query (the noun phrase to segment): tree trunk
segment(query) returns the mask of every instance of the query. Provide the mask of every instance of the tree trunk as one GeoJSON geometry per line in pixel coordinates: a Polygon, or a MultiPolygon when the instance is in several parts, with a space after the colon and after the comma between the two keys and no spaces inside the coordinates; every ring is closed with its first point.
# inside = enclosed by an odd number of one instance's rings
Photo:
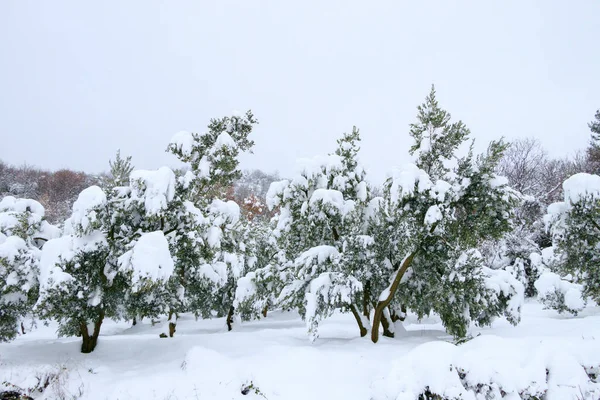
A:
{"type": "Polygon", "coordinates": [[[381,322],[383,329],[383,336],[394,338],[394,331],[392,330],[393,322],[391,318],[389,313],[389,309],[384,309],[384,310],[381,322]]]}
{"type": "Polygon", "coordinates": [[[81,348],[81,353],[91,353],[95,349],[103,320],[105,315],[104,310],[101,310],[94,324],[94,329],[91,335],[89,334],[87,325],[84,321],[80,325],[80,330],[83,340],[81,348]]]}
{"type": "Polygon", "coordinates": [[[363,323],[362,319],[355,306],[351,304],[350,309],[351,311],[354,316],[359,327],[360,335],[362,337],[366,336],[368,332],[367,328],[363,325],[363,323]]]}
{"type": "Polygon", "coordinates": [[[22,321],[20,325],[22,334],[25,335],[26,333],[25,328],[23,323],[22,321]]]}
{"type": "Polygon", "coordinates": [[[393,281],[388,290],[388,292],[385,298],[381,299],[381,297],[376,307],[371,332],[371,340],[375,343],[379,340],[379,326],[381,322],[385,308],[390,304],[397,290],[401,280],[407,270],[411,264],[416,254],[416,250],[407,256],[396,273],[393,281]]]}
{"type": "Polygon", "coordinates": [[[370,307],[369,303],[370,293],[370,289],[371,283],[370,285],[370,280],[367,280],[363,291],[363,314],[368,320],[370,317],[370,307]]]}
{"type": "Polygon", "coordinates": [[[173,337],[176,331],[176,326],[177,314],[175,314],[175,319],[173,319],[174,313],[173,311],[169,311],[168,317],[169,325],[169,337],[173,337]]]}
{"type": "Polygon", "coordinates": [[[226,320],[226,322],[228,327],[228,331],[230,331],[232,330],[233,318],[234,312],[234,308],[235,307],[231,306],[228,313],[226,320]]]}
{"type": "Polygon", "coordinates": [[[268,309],[268,304],[263,308],[262,313],[263,318],[266,318],[267,317],[268,309]]]}
{"type": "Polygon", "coordinates": [[[137,325],[137,321],[136,317],[133,317],[132,324],[132,326],[136,326],[137,325]]]}

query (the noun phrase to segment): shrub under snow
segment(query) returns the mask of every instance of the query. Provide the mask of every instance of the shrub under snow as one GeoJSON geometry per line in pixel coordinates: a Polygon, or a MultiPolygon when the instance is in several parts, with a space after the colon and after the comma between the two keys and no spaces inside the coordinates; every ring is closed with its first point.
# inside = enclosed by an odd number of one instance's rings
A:
{"type": "Polygon", "coordinates": [[[600,398],[600,385],[596,380],[595,372],[600,364],[600,344],[583,339],[574,341],[505,339],[494,336],[480,336],[460,346],[445,342],[433,342],[420,345],[396,361],[388,376],[375,381],[372,386],[374,400],[392,399],[397,400],[431,399],[446,400],[477,400],[498,399],[515,400],[524,399],[567,400],[574,399],[591,400],[600,398]]]}

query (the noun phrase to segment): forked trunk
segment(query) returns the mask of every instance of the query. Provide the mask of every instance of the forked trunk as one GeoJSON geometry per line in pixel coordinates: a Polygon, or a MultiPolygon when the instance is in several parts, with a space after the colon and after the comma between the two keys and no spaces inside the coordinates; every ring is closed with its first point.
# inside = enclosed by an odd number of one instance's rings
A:
{"type": "Polygon", "coordinates": [[[82,338],[81,353],[91,353],[95,349],[104,317],[104,310],[101,310],[97,318],[94,322],[93,332],[89,333],[87,324],[83,321],[80,325],[80,331],[82,338]]]}
{"type": "MultiPolygon", "coordinates": [[[[375,344],[379,338],[379,325],[381,324],[384,312],[386,308],[391,302],[406,271],[410,266],[413,260],[416,255],[416,251],[407,256],[395,274],[394,280],[392,282],[385,297],[380,299],[376,307],[374,315],[371,333],[371,339],[375,344]]],[[[384,334],[385,332],[385,325],[384,327],[384,334]]]]}

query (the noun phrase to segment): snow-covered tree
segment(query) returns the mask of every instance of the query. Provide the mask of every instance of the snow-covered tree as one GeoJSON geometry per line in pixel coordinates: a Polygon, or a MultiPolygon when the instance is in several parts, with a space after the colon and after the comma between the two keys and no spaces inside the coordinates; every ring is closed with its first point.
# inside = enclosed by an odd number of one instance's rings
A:
{"type": "Polygon", "coordinates": [[[294,179],[272,183],[267,196],[267,204],[272,209],[278,206],[279,212],[275,219],[274,236],[277,242],[269,266],[253,273],[250,292],[262,293],[262,302],[268,297],[264,288],[270,287],[276,290],[278,305],[286,309],[298,309],[305,320],[312,340],[318,338],[318,323],[337,309],[352,312],[356,317],[362,336],[366,334],[368,322],[365,323],[361,307],[363,283],[368,278],[370,263],[369,254],[373,241],[366,233],[367,210],[370,196],[363,169],[357,162],[359,133],[356,128],[338,140],[338,146],[334,154],[309,160],[302,160],[299,173],[294,179]]]}
{"type": "Polygon", "coordinates": [[[250,230],[251,236],[249,243],[249,248],[252,259],[252,265],[241,278],[237,280],[234,304],[236,314],[240,316],[242,320],[247,320],[266,317],[268,310],[277,305],[277,296],[281,290],[283,283],[279,275],[279,266],[285,265],[285,257],[283,252],[279,249],[278,244],[268,221],[253,219],[250,230]]]}
{"type": "Polygon", "coordinates": [[[543,290],[539,298],[547,305],[560,311],[568,311],[575,314],[585,306],[585,299],[590,298],[598,303],[600,299],[600,176],[584,173],[580,173],[572,176],[563,182],[564,201],[555,203],[549,206],[545,220],[552,237],[553,262],[549,263],[549,268],[551,272],[542,274],[536,286],[543,290]]]}
{"type": "Polygon", "coordinates": [[[598,173],[600,170],[600,109],[595,112],[594,119],[588,125],[591,132],[591,137],[590,144],[587,150],[587,155],[592,169],[594,173],[598,173]]]}
{"type": "Polygon", "coordinates": [[[82,352],[94,350],[104,317],[121,318],[152,317],[169,313],[169,336],[175,334],[177,313],[191,311],[205,317],[231,313],[236,279],[243,274],[246,265],[245,230],[240,227],[240,210],[236,203],[217,198],[241,173],[238,168],[238,154],[249,150],[253,143],[247,138],[255,121],[249,111],[244,117],[234,116],[211,121],[208,132],[202,135],[180,132],[174,138],[168,149],[192,168],[177,175],[169,168],[163,167],[153,171],[131,169],[128,159],[111,163],[113,179],[104,190],[95,186],[83,191],[73,208],[73,215],[65,225],[65,236],[47,244],[42,259],[41,297],[37,307],[44,316],[58,320],[61,334],[80,334],[83,338],[82,352]],[[129,175],[128,185],[124,186],[125,175],[129,175]]]}
{"type": "MultiPolygon", "coordinates": [[[[114,231],[111,241],[116,260],[110,264],[109,274],[116,274],[122,268],[135,267],[135,260],[143,256],[144,243],[149,243],[145,236],[162,237],[160,251],[162,255],[154,254],[156,259],[163,258],[168,265],[169,274],[157,284],[152,284],[141,290],[130,284],[125,294],[124,307],[127,318],[136,322],[138,318],[153,317],[167,314],[171,309],[173,298],[181,297],[181,291],[172,281],[175,257],[172,248],[174,233],[169,234],[167,227],[181,215],[182,204],[176,195],[176,187],[177,183],[175,173],[167,167],[162,167],[157,170],[136,170],[129,172],[129,186],[115,187],[111,191],[114,201],[109,202],[113,207],[114,220],[119,219],[118,230],[114,231]]],[[[146,252],[152,252],[147,247],[146,252]]]]}
{"type": "Polygon", "coordinates": [[[97,185],[83,190],[74,204],[72,216],[65,222],[64,236],[48,241],[43,248],[40,265],[40,294],[36,307],[42,317],[55,320],[59,323],[59,335],[74,335],[83,337],[81,352],[88,353],[95,349],[104,318],[120,319],[127,316],[127,301],[129,296],[147,294],[147,305],[155,305],[156,297],[151,295],[171,277],[174,268],[167,240],[162,231],[146,232],[140,230],[138,216],[132,208],[132,191],[127,187],[118,187],[107,194],[97,185]]]}
{"type": "Polygon", "coordinates": [[[247,238],[247,228],[240,216],[240,208],[233,200],[225,201],[225,193],[242,174],[239,168],[239,154],[250,151],[254,143],[248,137],[257,121],[249,110],[244,116],[237,115],[211,120],[206,133],[198,134],[184,131],[177,133],[172,139],[167,151],[173,154],[190,169],[178,178],[175,191],[176,209],[168,214],[176,219],[165,220],[163,230],[169,234],[176,267],[175,281],[177,285],[185,290],[184,300],[173,307],[174,311],[192,311],[199,317],[226,316],[231,329],[236,282],[245,273],[251,259],[245,242],[247,238]]]}
{"type": "Polygon", "coordinates": [[[44,243],[58,234],[58,229],[49,224],[44,218],[45,211],[41,204],[36,201],[28,199],[18,199],[7,195],[0,202],[0,341],[13,339],[21,328],[23,334],[22,318],[30,313],[38,295],[38,285],[40,250],[44,243]]]}
{"type": "Polygon", "coordinates": [[[377,248],[378,263],[388,274],[388,285],[379,295],[374,315],[371,335],[374,342],[378,341],[380,323],[390,315],[390,311],[402,304],[422,316],[435,312],[439,314],[448,332],[457,337],[465,336],[470,323],[489,324],[494,316],[504,315],[513,323],[518,322],[523,286],[506,271],[494,271],[484,266],[483,259],[478,250],[484,240],[498,239],[511,228],[510,219],[515,200],[512,190],[508,188],[506,179],[495,175],[494,170],[506,146],[503,142],[492,142],[485,154],[475,157],[471,148],[461,157],[459,152],[468,139],[469,131],[462,122],[450,123],[450,114],[440,108],[433,87],[424,104],[418,107],[418,122],[411,124],[410,135],[415,141],[409,152],[416,157],[415,163],[394,171],[386,182],[377,224],[372,224],[377,248]]]}
{"type": "MultiPolygon", "coordinates": [[[[532,262],[532,256],[539,256],[541,249],[536,239],[539,238],[540,229],[537,222],[534,226],[527,224],[521,218],[515,217],[512,229],[504,234],[502,238],[498,240],[489,240],[483,243],[480,249],[486,265],[493,269],[503,269],[510,272],[514,276],[524,285],[525,289],[524,293],[526,297],[535,297],[537,293],[535,286],[535,282],[539,278],[540,272],[539,266],[532,262]]],[[[516,215],[527,205],[528,200],[520,195],[521,200],[516,208],[516,215]]],[[[538,224],[543,226],[541,217],[538,224]]]]}
{"type": "Polygon", "coordinates": [[[120,150],[118,150],[115,157],[114,161],[112,160],[109,161],[110,170],[108,175],[103,179],[103,187],[110,189],[121,186],[128,186],[130,179],[130,175],[134,169],[134,167],[131,162],[131,156],[127,156],[126,158],[122,158],[121,155],[120,150]]]}

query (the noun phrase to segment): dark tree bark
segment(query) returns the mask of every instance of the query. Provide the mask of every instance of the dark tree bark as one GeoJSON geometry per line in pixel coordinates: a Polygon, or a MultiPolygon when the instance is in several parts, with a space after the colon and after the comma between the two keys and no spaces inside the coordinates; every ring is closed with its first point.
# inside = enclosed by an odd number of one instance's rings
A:
{"type": "Polygon", "coordinates": [[[385,308],[389,306],[397,290],[401,280],[414,259],[416,255],[416,251],[408,255],[396,273],[393,281],[389,288],[387,295],[384,299],[379,301],[376,307],[373,322],[371,333],[371,340],[375,343],[379,340],[379,326],[381,323],[385,308]]]}
{"type": "Polygon", "coordinates": [[[233,320],[234,308],[235,307],[231,306],[228,313],[226,320],[227,325],[228,327],[228,331],[231,331],[232,329],[233,320]]]}
{"type": "Polygon", "coordinates": [[[363,323],[362,319],[355,306],[353,305],[349,307],[353,315],[354,316],[359,327],[360,336],[362,337],[366,336],[368,332],[367,328],[363,325],[363,323]]]}
{"type": "Polygon", "coordinates": [[[84,321],[80,325],[80,329],[81,335],[83,340],[81,350],[82,353],[91,353],[95,349],[99,335],[102,323],[105,315],[104,310],[101,310],[97,317],[96,321],[94,321],[94,329],[90,336],[87,325],[84,321]]]}
{"type": "Polygon", "coordinates": [[[383,315],[381,321],[382,326],[383,330],[383,336],[394,338],[394,332],[390,329],[393,323],[393,322],[390,316],[388,309],[384,309],[383,315]]]}
{"type": "Polygon", "coordinates": [[[175,314],[175,320],[173,320],[174,313],[173,311],[169,311],[168,317],[169,325],[169,337],[173,337],[176,331],[176,326],[177,314],[175,314]]]}
{"type": "Polygon", "coordinates": [[[370,302],[369,304],[370,296],[370,291],[371,287],[370,280],[367,280],[363,291],[363,314],[368,320],[370,317],[370,302]]]}

